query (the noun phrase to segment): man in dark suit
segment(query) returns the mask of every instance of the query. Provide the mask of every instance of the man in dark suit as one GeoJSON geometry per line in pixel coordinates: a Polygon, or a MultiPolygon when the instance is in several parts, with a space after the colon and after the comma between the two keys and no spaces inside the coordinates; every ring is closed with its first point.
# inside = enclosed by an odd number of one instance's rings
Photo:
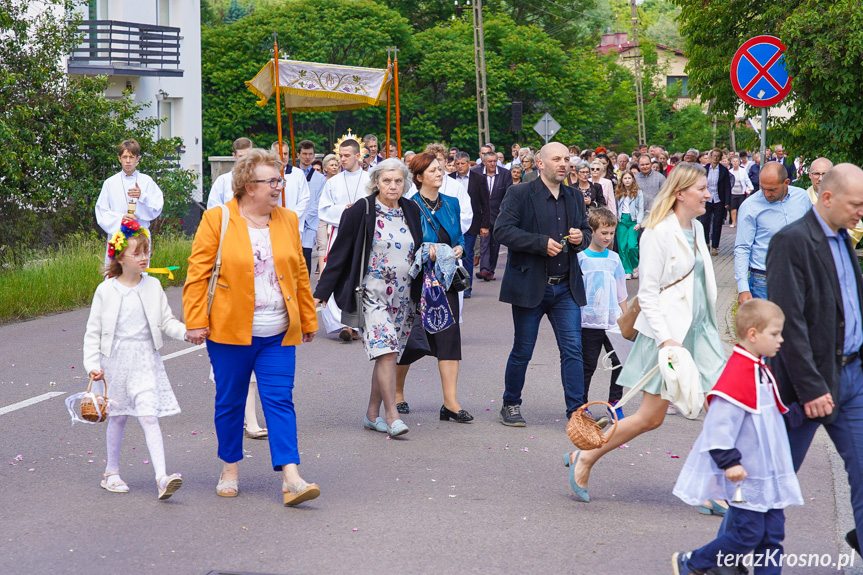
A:
{"type": "Polygon", "coordinates": [[[706,166],[708,182],[708,189],[711,193],[711,198],[705,203],[706,211],[699,219],[703,225],[706,243],[712,246],[711,255],[718,255],[718,250],[722,228],[727,208],[730,204],[731,194],[731,175],[728,169],[720,163],[723,151],[715,147],[711,152],[711,163],[706,166]]]}
{"type": "MultiPolygon", "coordinates": [[[[448,175],[465,187],[470,198],[473,215],[473,219],[470,227],[464,235],[465,245],[465,254],[463,262],[469,277],[473,277],[475,245],[477,234],[484,238],[488,236],[491,228],[489,198],[484,184],[482,174],[470,170],[470,156],[465,152],[458,151],[455,155],[454,161],[456,170],[448,175]]],[[[468,288],[463,292],[465,298],[470,298],[472,289],[468,288]]]]}
{"type": "Polygon", "coordinates": [[[788,178],[793,182],[797,180],[796,168],[793,161],[785,154],[783,146],[779,144],[777,144],[774,149],[774,153],[776,158],[776,161],[783,165],[786,169],[788,174],[788,178]]]}
{"type": "Polygon", "coordinates": [[[495,236],[493,229],[505,194],[512,184],[512,179],[510,171],[500,166],[495,152],[491,151],[483,154],[481,166],[476,166],[471,170],[481,175],[481,191],[487,195],[489,204],[489,223],[491,227],[488,235],[481,238],[480,261],[480,270],[476,275],[477,279],[488,281],[495,280],[494,273],[499,255],[500,245],[495,236]]]}
{"type": "MultiPolygon", "coordinates": [[[[847,233],[863,216],[863,170],[851,164],[840,164],[826,172],[821,184],[821,192],[817,203],[805,216],[776,233],[769,244],[766,261],[768,298],[778,304],[785,312],[784,343],[776,358],[771,362],[784,403],[790,407],[786,422],[795,470],[799,469],[818,427],[823,425],[845,463],[851,490],[851,502],[857,528],[863,527],[863,371],[859,354],[863,339],[863,297],[863,280],[856,255],[847,233]]],[[[846,534],[846,541],[859,553],[856,529],[846,534]]]]}
{"type": "Polygon", "coordinates": [[[581,338],[581,306],[586,305],[585,289],[577,255],[591,243],[591,232],[582,195],[570,187],[563,185],[569,153],[567,147],[554,141],[540,149],[537,161],[541,176],[531,182],[514,185],[506,194],[494,230],[501,243],[508,247],[508,259],[499,299],[512,305],[514,341],[505,372],[505,389],[500,416],[502,423],[509,426],[526,426],[520,407],[527,366],[532,356],[542,315],[547,315],[555,333],[561,357],[561,375],[568,417],[583,403],[584,379],[581,338]]]}

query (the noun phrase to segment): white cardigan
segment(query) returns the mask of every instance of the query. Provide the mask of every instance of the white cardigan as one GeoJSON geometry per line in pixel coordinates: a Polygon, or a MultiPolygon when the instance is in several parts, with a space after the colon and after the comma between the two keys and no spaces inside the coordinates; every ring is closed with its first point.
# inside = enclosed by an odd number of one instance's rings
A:
{"type": "MultiPolygon", "coordinates": [[[[692,300],[694,292],[694,272],[682,281],[660,293],[660,287],[667,286],[678,280],[692,268],[695,256],[676,215],[672,211],[654,228],[644,230],[640,243],[640,277],[638,298],[641,309],[634,326],[639,332],[654,339],[658,345],[669,339],[682,343],[692,323],[692,300]]],[[[693,219],[692,224],[697,248],[703,258],[708,312],[715,323],[715,306],[717,290],[711,256],[704,239],[703,227],[697,219],[693,219]]]]}
{"type": "MultiPolygon", "coordinates": [[[[83,350],[84,358],[85,371],[102,370],[100,353],[110,357],[113,347],[114,337],[122,296],[112,285],[114,280],[109,279],[101,283],[95,292],[85,334],[83,350]]],[[[155,350],[160,349],[163,344],[161,331],[174,339],[184,340],[186,329],[185,324],[176,319],[171,310],[166,296],[159,281],[153,277],[145,275],[137,292],[142,301],[145,314],[147,318],[155,350]]]]}

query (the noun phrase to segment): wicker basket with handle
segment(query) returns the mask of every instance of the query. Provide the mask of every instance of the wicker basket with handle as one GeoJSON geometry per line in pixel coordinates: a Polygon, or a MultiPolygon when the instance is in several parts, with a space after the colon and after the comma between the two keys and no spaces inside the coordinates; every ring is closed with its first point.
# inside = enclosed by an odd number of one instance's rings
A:
{"type": "Polygon", "coordinates": [[[618,420],[614,407],[604,401],[593,401],[585,404],[578,408],[571,416],[566,428],[566,432],[569,438],[576,447],[582,450],[590,450],[599,448],[610,440],[616,431],[618,420]],[[614,419],[610,433],[606,436],[591,414],[586,410],[589,406],[597,404],[606,406],[614,419]]]}
{"type": "Polygon", "coordinates": [[[106,421],[108,414],[107,381],[103,380],[105,391],[105,396],[91,393],[92,384],[94,380],[91,375],[86,393],[89,394],[82,398],[80,406],[82,419],[90,422],[97,423],[106,421]]]}

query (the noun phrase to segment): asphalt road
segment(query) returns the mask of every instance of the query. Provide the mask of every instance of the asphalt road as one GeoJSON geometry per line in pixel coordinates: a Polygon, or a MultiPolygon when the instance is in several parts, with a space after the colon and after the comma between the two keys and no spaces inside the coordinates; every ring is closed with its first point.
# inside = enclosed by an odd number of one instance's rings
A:
{"type": "MultiPolygon", "coordinates": [[[[459,398],[477,420],[468,425],[437,421],[442,395],[435,360],[425,358],[410,371],[407,396],[414,412],[403,418],[412,431],[399,441],[362,428],[372,366],[358,341],[349,345],[324,335],[299,348],[295,393],[303,476],[321,485],[322,497],[294,509],[281,505],[280,475],[272,471],[267,442],[246,440],[247,459],[242,462],[239,498],[218,498],[214,492],[219,470],[213,421],[213,385],[207,381],[208,359],[202,349],[165,361],[183,414],[161,419],[169,472],[182,472],[185,486],[169,501],[157,502],[152,467],[140,427],[132,422],[127,426],[121,459],[122,476],[131,488],[130,494],[111,494],[99,488],[105,457],[104,425],[71,425],[61,396],[0,415],[0,574],[204,574],[211,571],[277,574],[354,573],[582,573],[669,574],[671,553],[700,547],[714,537],[720,519],[700,515],[670,492],[701,424],[671,415],[660,429],[637,439],[598,463],[590,480],[591,504],[579,503],[571,493],[561,455],[572,448],[566,436],[558,354],[550,326],[544,321],[523,397],[527,428],[506,428],[499,423],[503,374],[512,336],[510,309],[497,301],[500,281],[478,284],[465,308],[459,398]]],[[[49,392],[75,393],[85,388],[81,348],[88,309],[0,327],[0,409],[49,392]]],[[[799,475],[807,505],[787,511],[786,550],[791,553],[839,554],[836,499],[828,442],[819,434],[799,475]]],[[[608,371],[595,375],[591,399],[606,399],[608,371]]],[[[835,567],[785,569],[786,573],[837,573],[835,567]]],[[[181,315],[180,290],[169,291],[174,313],[181,315]]],[[[165,355],[191,347],[171,340],[162,351],[165,355]]],[[[848,512],[847,496],[840,496],[840,514],[848,512]]]]}

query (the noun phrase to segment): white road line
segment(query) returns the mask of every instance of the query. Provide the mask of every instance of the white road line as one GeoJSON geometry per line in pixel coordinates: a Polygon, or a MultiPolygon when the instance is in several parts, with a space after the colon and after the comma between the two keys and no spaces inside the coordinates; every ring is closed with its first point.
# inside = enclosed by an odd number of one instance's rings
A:
{"type": "Polygon", "coordinates": [[[163,356],[162,357],[163,361],[184,355],[205,348],[205,344],[200,344],[186,349],[163,356]]]}
{"type": "MultiPolygon", "coordinates": [[[[61,395],[65,394],[65,392],[49,392],[5,407],[0,408],[0,416],[52,398],[61,395]]],[[[190,353],[205,348],[205,343],[173,353],[162,357],[163,360],[167,360],[190,353]]]]}
{"type": "Polygon", "coordinates": [[[49,392],[5,407],[0,408],[0,415],[2,415],[43,401],[65,394],[65,392],[49,392]]]}

